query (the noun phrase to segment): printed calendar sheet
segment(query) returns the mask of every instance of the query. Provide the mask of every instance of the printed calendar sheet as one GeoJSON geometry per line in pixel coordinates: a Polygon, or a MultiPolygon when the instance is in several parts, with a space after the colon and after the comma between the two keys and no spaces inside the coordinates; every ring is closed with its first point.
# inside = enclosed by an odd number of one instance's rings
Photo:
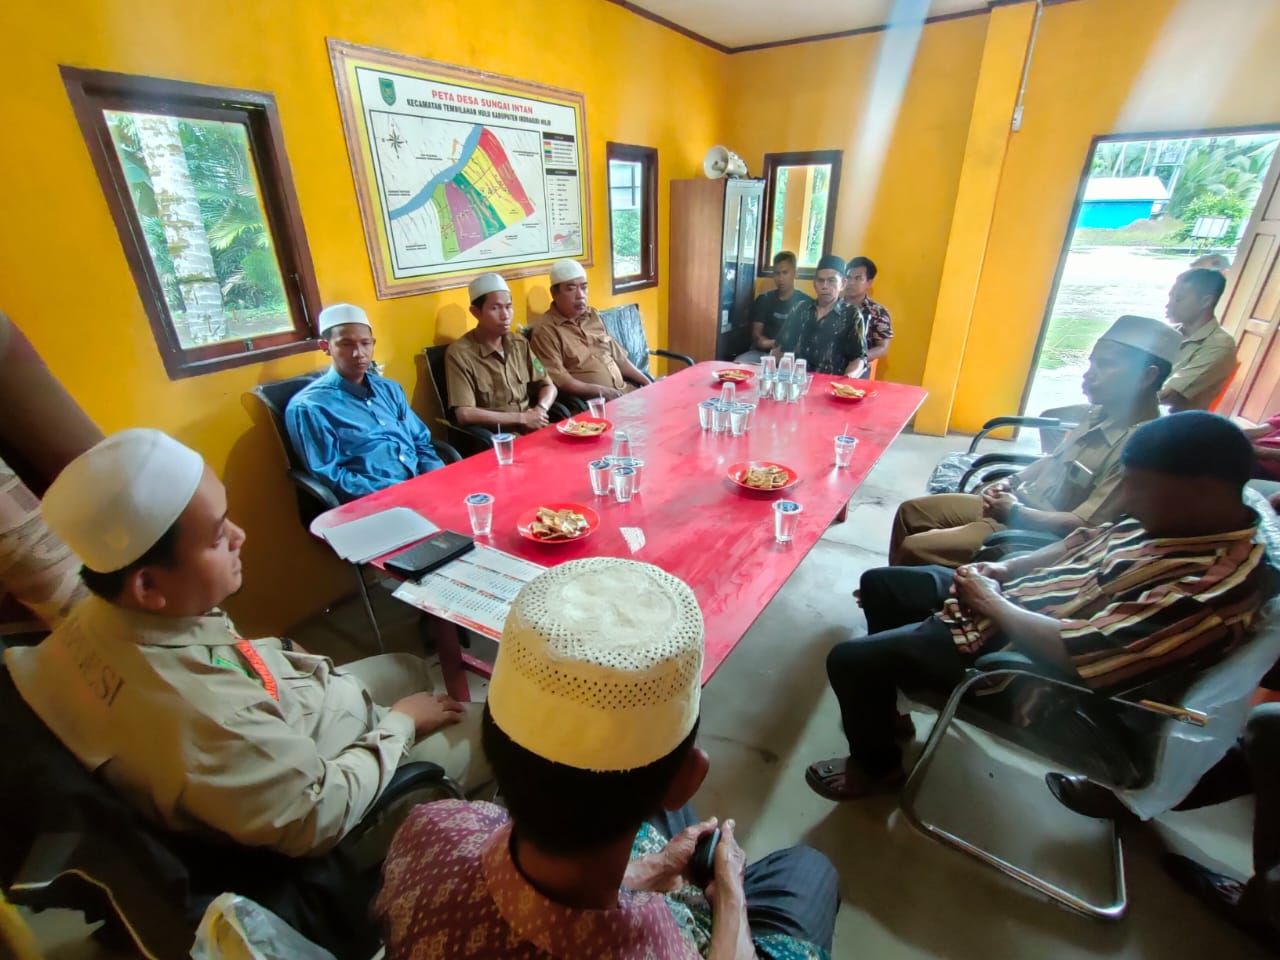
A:
{"type": "Polygon", "coordinates": [[[513,600],[520,589],[545,568],[491,547],[478,544],[475,549],[427,575],[421,583],[403,582],[392,596],[417,608],[496,640],[501,638],[502,628],[513,600]]]}

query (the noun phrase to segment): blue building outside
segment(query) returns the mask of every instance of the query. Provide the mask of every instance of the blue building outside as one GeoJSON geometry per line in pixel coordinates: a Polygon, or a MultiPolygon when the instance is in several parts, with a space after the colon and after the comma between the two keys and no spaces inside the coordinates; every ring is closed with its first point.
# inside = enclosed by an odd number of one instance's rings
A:
{"type": "Polygon", "coordinates": [[[1169,198],[1168,190],[1157,176],[1119,178],[1091,177],[1086,186],[1085,195],[1080,207],[1076,227],[1081,228],[1120,229],[1138,220],[1148,219],[1161,210],[1169,198]]]}

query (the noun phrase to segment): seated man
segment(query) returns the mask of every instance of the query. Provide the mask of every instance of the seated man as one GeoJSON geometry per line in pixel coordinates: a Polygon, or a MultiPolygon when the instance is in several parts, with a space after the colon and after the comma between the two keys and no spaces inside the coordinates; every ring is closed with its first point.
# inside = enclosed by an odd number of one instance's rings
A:
{"type": "Polygon", "coordinates": [[[79,555],[90,595],[38,646],[6,650],[6,664],[23,699],[72,753],[144,815],[167,829],[301,857],[321,853],[336,845],[367,813],[403,760],[432,760],[472,787],[489,778],[478,748],[479,716],[450,699],[430,692],[426,663],[407,654],[375,657],[341,668],[282,639],[244,640],[218,605],[240,588],[243,531],[228,518],[225,488],[198,454],[157,430],[132,429],[108,437],[69,464],[47,491],[42,508],[48,526],[79,555]]]}
{"type": "Polygon", "coordinates": [[[906,726],[896,711],[898,689],[951,690],[978,656],[1010,647],[1045,668],[1094,689],[1112,693],[1192,667],[1201,670],[1222,658],[1247,636],[1270,579],[1261,542],[1256,542],[1258,516],[1240,500],[1253,463],[1249,445],[1239,429],[1223,418],[1196,410],[1153,420],[1136,430],[1125,445],[1120,493],[1129,518],[1097,529],[1080,529],[1061,542],[1006,562],[961,567],[881,568],[863,574],[861,596],[871,636],[839,643],[827,657],[828,678],[839,700],[850,757],[811,765],[806,776],[813,790],[836,801],[897,789],[905,779],[895,732],[906,726]]]}
{"type": "Polygon", "coordinates": [[[773,258],[773,278],[776,289],[759,295],[754,302],[750,314],[751,350],[737,357],[736,362],[759,363],[763,355],[775,349],[777,336],[797,311],[813,301],[811,297],[795,289],[795,280],[797,262],[795,254],[789,251],[781,251],[773,258]]]}
{"type": "Polygon", "coordinates": [[[1095,343],[1083,381],[1083,390],[1093,406],[1084,422],[1068,434],[1052,455],[1031,464],[1011,478],[986,487],[981,494],[937,494],[905,501],[895,516],[889,552],[891,565],[943,564],[954,567],[969,560],[990,534],[1008,528],[1036,530],[1064,536],[1080,526],[1096,525],[1119,516],[1116,489],[1120,475],[1120,455],[1124,442],[1141,424],[1158,416],[1157,394],[1177,354],[1179,337],[1171,327],[1151,318],[1123,316],[1095,343]]]}
{"type": "Polygon", "coordinates": [[[871,285],[877,275],[876,263],[866,257],[859,256],[848,260],[845,285],[842,294],[842,300],[858,322],[866,343],[868,363],[887,355],[890,340],[894,336],[889,311],[869,296],[871,285]]]}
{"type": "Polygon", "coordinates": [[[595,558],[561,563],[522,588],[506,621],[484,713],[484,743],[508,808],[451,801],[417,806],[393,841],[374,911],[383,923],[389,960],[421,956],[532,960],[599,957],[722,958],[827,958],[838,904],[835,871],[825,857],[808,848],[791,848],[747,866],[731,819],[723,822],[706,897],[692,885],[691,859],[698,837],[714,829],[717,821],[697,822],[685,806],[708,772],[708,756],[693,745],[698,727],[704,627],[696,599],[687,585],[652,565],[616,558],[595,558]],[[662,808],[672,814],[645,820],[662,808]]]}
{"type": "Polygon", "coordinates": [[[599,314],[587,302],[587,282],[585,270],[576,260],[559,260],[552,266],[549,276],[552,305],[531,333],[531,346],[559,391],[585,400],[601,396],[610,401],[649,382],[645,375],[631,363],[624,349],[609,335],[599,314]]]}
{"type": "Polygon", "coordinates": [[[458,424],[527,433],[548,425],[548,412],[558,392],[524,336],[511,333],[513,311],[511,295],[505,280],[495,272],[476,277],[469,286],[470,310],[478,325],[449,346],[445,356],[447,391],[454,419],[458,424]]]}
{"type": "Polygon", "coordinates": [[[1170,291],[1165,315],[1180,329],[1183,339],[1173,370],[1160,393],[1160,401],[1174,412],[1191,409],[1208,409],[1230,377],[1235,367],[1236,344],[1233,338],[1219,323],[1214,312],[1225,287],[1225,278],[1218,270],[1192,269],[1180,275],[1170,291]]]}
{"type": "Polygon", "coordinates": [[[1206,269],[1218,272],[1225,276],[1230,269],[1231,263],[1229,258],[1221,254],[1207,254],[1197,258],[1191,264],[1189,269],[1193,270],[1200,269],[1206,269]]]}
{"type": "Polygon", "coordinates": [[[795,312],[780,334],[774,353],[794,352],[797,358],[806,360],[808,372],[854,377],[862,376],[866,370],[866,346],[855,318],[846,308],[840,296],[844,284],[845,264],[841,258],[829,255],[823,257],[818,263],[813,282],[817,300],[805,304],[795,312]]]}
{"type": "Polygon", "coordinates": [[[286,424],[292,444],[313,474],[330,487],[341,502],[352,500],[445,465],[433,447],[429,429],[409,407],[403,387],[372,370],[375,339],[366,311],[347,303],[326,307],[319,316],[320,346],[332,360],[332,368],[295,395],[286,409],[286,424]]]}

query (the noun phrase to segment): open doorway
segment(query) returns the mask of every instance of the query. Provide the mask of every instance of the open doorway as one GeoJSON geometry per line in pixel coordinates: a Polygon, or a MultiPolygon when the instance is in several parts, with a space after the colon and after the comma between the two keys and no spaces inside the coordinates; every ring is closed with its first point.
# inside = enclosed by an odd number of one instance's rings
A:
{"type": "Polygon", "coordinates": [[[1232,261],[1280,141],[1280,130],[1274,127],[1195,134],[1095,138],[1078,192],[1076,205],[1023,397],[1023,414],[1034,415],[1047,409],[1084,403],[1080,384],[1094,340],[1121,314],[1137,314],[1164,319],[1168,291],[1177,275],[1203,254],[1219,254],[1232,261]]]}

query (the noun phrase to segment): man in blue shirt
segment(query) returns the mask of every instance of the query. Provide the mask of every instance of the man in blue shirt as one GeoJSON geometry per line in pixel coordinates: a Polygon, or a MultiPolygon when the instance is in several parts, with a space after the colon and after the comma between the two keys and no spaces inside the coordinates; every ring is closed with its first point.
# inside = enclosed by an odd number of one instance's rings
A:
{"type": "Polygon", "coordinates": [[[292,443],[313,474],[328,485],[341,501],[349,501],[445,465],[432,446],[430,430],[410,408],[401,385],[375,373],[371,367],[375,338],[365,310],[353,305],[339,304],[325,308],[318,317],[322,350],[334,361],[331,369],[293,397],[286,411],[286,422],[292,443]]]}

